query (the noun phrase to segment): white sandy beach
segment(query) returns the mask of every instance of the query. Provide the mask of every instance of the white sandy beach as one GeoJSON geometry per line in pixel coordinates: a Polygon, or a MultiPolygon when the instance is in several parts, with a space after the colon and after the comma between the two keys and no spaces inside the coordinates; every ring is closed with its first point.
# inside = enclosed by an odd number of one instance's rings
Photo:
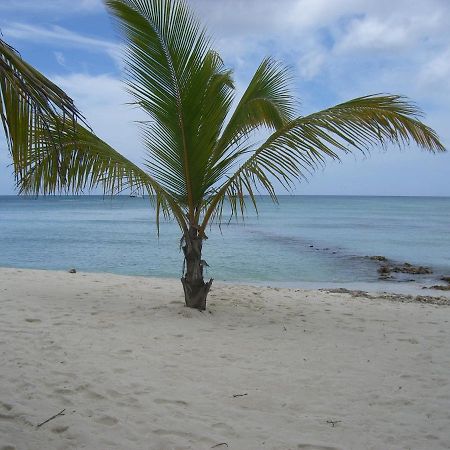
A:
{"type": "Polygon", "coordinates": [[[343,450],[450,449],[450,306],[398,302],[382,299],[356,298],[349,294],[213,284],[208,312],[202,313],[184,308],[181,284],[176,281],[112,275],[0,269],[0,449],[199,449],[264,449],[343,450]],[[40,426],[36,426],[64,409],[64,413],[40,426]]]}

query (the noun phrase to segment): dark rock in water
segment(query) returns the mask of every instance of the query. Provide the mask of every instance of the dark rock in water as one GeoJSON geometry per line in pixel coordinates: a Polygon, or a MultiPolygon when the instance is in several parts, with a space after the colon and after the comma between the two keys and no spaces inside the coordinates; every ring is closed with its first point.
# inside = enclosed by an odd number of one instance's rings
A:
{"type": "Polygon", "coordinates": [[[382,276],[389,276],[391,272],[391,267],[387,265],[384,265],[378,268],[378,273],[382,276]]]}
{"type": "Polygon", "coordinates": [[[449,283],[450,283],[450,276],[443,276],[445,277],[441,277],[441,280],[446,282],[449,283]]]}
{"type": "Polygon", "coordinates": [[[431,269],[427,267],[421,266],[414,266],[408,263],[404,263],[403,265],[399,266],[393,266],[390,270],[393,272],[399,273],[418,274],[431,274],[433,273],[431,269]]]}
{"type": "Polygon", "coordinates": [[[73,274],[77,272],[75,268],[73,268],[68,271],[68,272],[73,274]]]}
{"type": "Polygon", "coordinates": [[[387,261],[387,258],[384,256],[378,255],[374,255],[376,256],[370,256],[369,259],[371,260],[383,262],[387,261]]]}
{"type": "Polygon", "coordinates": [[[435,285],[433,286],[432,286],[428,289],[432,289],[444,291],[450,291],[450,285],[435,285]]]}
{"type": "MultiPolygon", "coordinates": [[[[393,266],[386,264],[383,265],[378,268],[378,273],[380,274],[380,278],[384,279],[391,278],[391,272],[398,273],[411,274],[415,275],[432,274],[432,270],[428,267],[420,266],[414,266],[408,263],[404,263],[403,265],[393,265],[393,266]]],[[[410,281],[416,281],[414,280],[407,280],[410,281]]]]}

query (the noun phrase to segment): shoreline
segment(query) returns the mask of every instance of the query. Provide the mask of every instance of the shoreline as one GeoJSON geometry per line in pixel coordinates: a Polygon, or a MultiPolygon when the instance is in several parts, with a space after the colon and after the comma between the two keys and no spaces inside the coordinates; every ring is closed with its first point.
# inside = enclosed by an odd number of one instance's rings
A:
{"type": "Polygon", "coordinates": [[[450,398],[449,366],[450,308],[430,303],[390,301],[347,292],[272,288],[216,283],[210,294],[208,311],[202,313],[184,307],[181,286],[172,280],[112,275],[0,268],[0,427],[3,446],[13,449],[56,449],[87,448],[171,450],[206,450],[225,442],[230,449],[245,450],[302,448],[342,450],[420,448],[446,449],[450,440],[448,402],[450,398]]]}
{"type": "MultiPolygon", "coordinates": [[[[240,277],[239,284],[250,284],[300,288],[337,287],[366,290],[384,290],[401,293],[411,292],[408,280],[415,279],[418,288],[440,284],[440,277],[450,276],[450,261],[445,250],[450,244],[445,224],[449,222],[450,203],[446,200],[426,201],[402,201],[394,199],[370,202],[347,199],[315,201],[300,200],[295,197],[280,201],[279,207],[266,200],[261,200],[259,216],[250,210],[245,222],[238,221],[210,230],[203,256],[210,266],[214,278],[233,283],[240,277]],[[400,271],[405,263],[430,269],[435,273],[427,274],[400,271]],[[384,287],[375,286],[381,276],[388,278],[390,273],[378,272],[388,265],[392,270],[392,285],[384,287]],[[354,280],[369,285],[366,287],[347,285],[354,280]],[[261,248],[265,249],[266,258],[261,259],[261,248]],[[425,223],[423,216],[434,218],[425,223]],[[298,282],[298,278],[313,282],[298,282]],[[278,227],[284,223],[290,227],[278,227]]],[[[71,199],[58,197],[30,203],[29,207],[16,200],[0,202],[1,215],[0,224],[5,228],[2,243],[3,252],[0,265],[15,266],[25,264],[30,268],[67,269],[74,267],[89,272],[106,271],[132,275],[181,277],[182,257],[179,247],[180,234],[177,224],[170,221],[162,223],[160,239],[156,235],[156,225],[152,211],[141,200],[126,198],[103,201],[102,197],[82,196],[71,199]],[[118,255],[127,255],[116,261],[118,255]],[[57,239],[47,238],[54,235],[57,239]]]]}
{"type": "MultiPolygon", "coordinates": [[[[338,290],[347,291],[354,294],[356,292],[369,294],[375,298],[381,297],[385,295],[398,296],[402,298],[406,296],[434,297],[439,298],[450,299],[450,291],[442,291],[426,287],[422,284],[417,282],[409,282],[380,280],[375,282],[318,282],[300,281],[296,282],[286,281],[260,281],[256,280],[248,281],[234,281],[214,279],[213,287],[218,285],[252,287],[260,288],[297,290],[306,291],[334,291],[338,290]]],[[[77,274],[92,275],[101,275],[134,278],[139,278],[156,281],[161,280],[165,282],[179,282],[180,278],[162,277],[145,275],[123,274],[108,272],[90,272],[78,271],[76,268],[77,274]]],[[[16,267],[0,266],[0,271],[5,270],[9,270],[66,273],[71,269],[64,270],[62,269],[38,269],[22,267],[16,267]]],[[[206,275],[205,280],[210,277],[206,275]]],[[[444,286],[447,283],[441,282],[444,286]]]]}

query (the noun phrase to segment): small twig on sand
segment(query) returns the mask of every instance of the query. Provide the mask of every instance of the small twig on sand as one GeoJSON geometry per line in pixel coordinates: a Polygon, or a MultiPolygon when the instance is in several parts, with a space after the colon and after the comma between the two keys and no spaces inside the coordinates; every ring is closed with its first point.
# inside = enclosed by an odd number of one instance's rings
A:
{"type": "Polygon", "coordinates": [[[227,443],[225,442],[221,443],[215,445],[211,447],[211,449],[216,448],[222,446],[224,446],[229,447],[227,443]]]}
{"type": "Polygon", "coordinates": [[[337,420],[338,421],[331,420],[327,420],[327,423],[332,425],[332,427],[335,427],[336,424],[341,422],[343,421],[337,420]]]}
{"type": "Polygon", "coordinates": [[[64,415],[65,408],[59,412],[46,420],[36,426],[38,428],[52,420],[59,416],[64,415]]]}
{"type": "Polygon", "coordinates": [[[244,393],[242,394],[234,394],[233,396],[234,398],[246,396],[248,395],[248,393],[244,393]]]}

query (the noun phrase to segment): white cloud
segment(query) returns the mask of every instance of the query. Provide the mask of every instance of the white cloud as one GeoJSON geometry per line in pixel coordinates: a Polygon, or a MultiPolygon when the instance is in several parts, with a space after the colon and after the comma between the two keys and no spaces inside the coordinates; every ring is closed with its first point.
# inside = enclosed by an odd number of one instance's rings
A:
{"type": "Polygon", "coordinates": [[[106,74],[95,76],[84,74],[72,74],[67,76],[60,75],[51,77],[53,81],[72,97],[79,108],[96,134],[117,150],[137,163],[142,162],[144,155],[144,148],[140,141],[139,128],[134,121],[146,120],[144,113],[128,104],[131,100],[124,88],[124,84],[118,79],[106,74]]]}
{"type": "Polygon", "coordinates": [[[341,29],[337,38],[336,49],[339,53],[358,51],[374,51],[385,50],[389,52],[394,52],[405,49],[412,49],[425,42],[428,38],[439,40],[439,31],[443,24],[441,11],[431,10],[426,14],[422,11],[414,11],[414,9],[406,14],[399,14],[396,10],[391,14],[382,14],[378,13],[370,14],[351,20],[349,24],[341,29]]]}
{"type": "Polygon", "coordinates": [[[368,49],[375,50],[387,48],[392,49],[402,48],[409,43],[408,34],[408,30],[406,27],[394,26],[387,22],[375,17],[354,20],[347,30],[345,34],[338,44],[336,49],[340,52],[348,52],[359,49],[368,50],[368,49]]]}
{"type": "Polygon", "coordinates": [[[4,35],[9,38],[30,41],[37,41],[59,45],[63,44],[111,52],[117,51],[119,47],[116,43],[102,39],[89,37],[66,29],[59,26],[42,27],[23,23],[11,23],[3,29],[4,35]]]}
{"type": "Polygon", "coordinates": [[[118,66],[122,67],[122,46],[118,43],[77,33],[56,25],[45,27],[16,22],[9,24],[3,29],[3,33],[6,37],[30,42],[37,42],[49,44],[53,46],[74,47],[85,49],[89,51],[100,52],[104,52],[109,55],[118,66]]]}
{"type": "Polygon", "coordinates": [[[57,63],[63,67],[67,66],[66,65],[66,62],[64,54],[60,52],[56,51],[54,53],[57,63]]]}
{"type": "Polygon", "coordinates": [[[333,1],[325,0],[281,0],[277,1],[267,0],[229,0],[225,2],[206,0],[192,0],[191,2],[198,14],[202,19],[215,34],[241,35],[255,35],[262,36],[275,33],[287,33],[291,34],[296,31],[306,32],[311,29],[327,25],[337,18],[361,9],[358,5],[365,4],[359,0],[337,0],[333,1]]]}
{"type": "Polygon", "coordinates": [[[3,0],[0,4],[0,11],[13,11],[40,12],[44,13],[50,11],[55,11],[66,14],[70,14],[76,12],[80,12],[84,11],[89,12],[101,10],[103,7],[102,0],[3,0]]]}
{"type": "Polygon", "coordinates": [[[247,82],[260,60],[268,54],[294,65],[304,113],[349,98],[370,93],[389,92],[405,94],[418,101],[423,108],[432,113],[434,108],[442,109],[444,98],[450,96],[450,85],[448,81],[449,59],[449,42],[450,2],[446,0],[429,0],[425,2],[408,0],[281,0],[276,2],[269,0],[228,0],[223,2],[206,0],[191,0],[193,6],[215,37],[216,47],[223,54],[226,64],[231,65],[242,82],[247,82]],[[324,82],[322,98],[318,86],[324,82]]]}
{"type": "Polygon", "coordinates": [[[419,74],[419,80],[422,85],[427,86],[432,86],[438,83],[446,83],[450,91],[449,79],[450,81],[450,45],[449,47],[428,60],[426,62],[423,66],[421,71],[419,74]]]}

